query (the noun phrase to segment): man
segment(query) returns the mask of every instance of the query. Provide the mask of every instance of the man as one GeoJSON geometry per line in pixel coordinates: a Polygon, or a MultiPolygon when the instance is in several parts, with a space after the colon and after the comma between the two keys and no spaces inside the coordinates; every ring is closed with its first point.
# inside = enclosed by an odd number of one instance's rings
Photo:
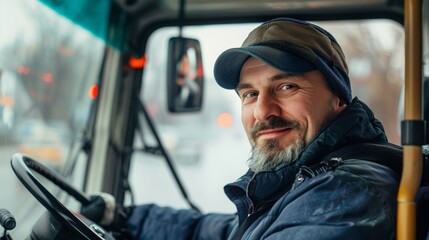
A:
{"type": "Polygon", "coordinates": [[[196,74],[195,51],[190,51],[191,49],[183,55],[181,59],[177,65],[176,83],[177,89],[176,97],[174,102],[177,108],[192,107],[196,106],[201,99],[201,90],[199,86],[196,81],[197,76],[196,74]]]}
{"type": "Polygon", "coordinates": [[[309,23],[289,18],[281,18],[264,23],[251,32],[241,47],[227,50],[216,61],[214,72],[217,83],[223,88],[236,90],[242,104],[242,122],[252,148],[252,156],[248,161],[250,170],[235,182],[225,186],[225,193],[237,207],[237,214],[202,214],[192,210],[178,210],[150,205],[136,206],[128,219],[127,225],[130,232],[136,239],[393,239],[395,234],[395,205],[399,177],[391,168],[371,161],[360,160],[355,157],[345,159],[336,151],[362,143],[386,144],[387,140],[383,127],[366,105],[356,98],[352,99],[347,67],[343,52],[333,36],[319,27],[309,23]]]}

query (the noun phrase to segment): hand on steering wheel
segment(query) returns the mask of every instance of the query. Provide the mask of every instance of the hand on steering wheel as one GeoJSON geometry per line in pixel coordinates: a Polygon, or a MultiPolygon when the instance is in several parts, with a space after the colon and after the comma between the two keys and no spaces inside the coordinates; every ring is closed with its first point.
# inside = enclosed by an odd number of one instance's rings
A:
{"type": "Polygon", "coordinates": [[[114,239],[112,236],[96,224],[86,219],[82,219],[68,209],[55,197],[48,191],[32,172],[34,170],[72,196],[84,205],[90,203],[90,198],[84,193],[75,188],[64,180],[61,175],[47,168],[38,162],[28,157],[18,153],[17,153],[12,156],[11,163],[12,168],[18,178],[27,189],[50,213],[57,220],[63,225],[71,229],[83,238],[96,240],[109,239],[114,239]]]}

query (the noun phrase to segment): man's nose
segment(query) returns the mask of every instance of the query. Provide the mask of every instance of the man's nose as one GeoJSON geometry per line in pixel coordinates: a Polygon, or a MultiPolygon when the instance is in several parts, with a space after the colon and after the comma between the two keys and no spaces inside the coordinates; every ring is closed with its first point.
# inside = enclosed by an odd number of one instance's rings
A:
{"type": "Polygon", "coordinates": [[[281,112],[281,110],[280,106],[278,102],[274,97],[269,94],[259,94],[258,97],[254,111],[254,116],[257,121],[263,122],[267,120],[269,118],[273,116],[280,116],[281,112]]]}

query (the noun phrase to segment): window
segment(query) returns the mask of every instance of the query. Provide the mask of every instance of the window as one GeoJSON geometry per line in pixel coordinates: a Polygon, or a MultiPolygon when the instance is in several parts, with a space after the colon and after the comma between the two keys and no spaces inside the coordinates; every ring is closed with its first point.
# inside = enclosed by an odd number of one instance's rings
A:
{"type": "MultiPolygon", "coordinates": [[[[201,43],[205,76],[205,89],[202,113],[170,114],[167,109],[166,90],[166,67],[168,38],[178,36],[178,28],[165,28],[157,31],[150,37],[146,50],[148,62],[145,68],[141,96],[160,133],[163,143],[170,153],[191,199],[205,212],[212,211],[232,212],[236,210],[223,193],[223,186],[243,175],[247,171],[246,160],[250,152],[250,147],[240,122],[240,102],[234,91],[227,91],[217,86],[213,76],[213,65],[220,53],[226,49],[239,46],[256,24],[243,24],[239,25],[224,25],[187,27],[183,29],[184,36],[198,39],[201,43]]],[[[399,144],[398,114],[399,98],[403,83],[404,53],[404,29],[397,23],[386,20],[361,21],[322,22],[318,23],[334,35],[344,50],[349,66],[353,94],[368,104],[374,111],[377,118],[384,124],[389,140],[399,144]]],[[[136,196],[136,203],[150,202],[177,207],[187,207],[164,161],[161,157],[135,152],[133,156],[130,175],[131,185],[136,196]]],[[[136,137],[135,148],[142,144],[136,137]]],[[[149,137],[147,141],[154,141],[149,137]]]]}
{"type": "Polygon", "coordinates": [[[96,82],[104,49],[104,43],[94,37],[87,31],[75,26],[38,2],[30,0],[0,1],[0,157],[0,182],[2,182],[2,196],[0,202],[0,208],[8,208],[19,222],[20,231],[11,231],[13,239],[24,239],[31,231],[25,227],[31,228],[44,209],[24,188],[14,174],[10,166],[10,159],[13,153],[20,152],[30,156],[57,171],[61,171],[66,163],[72,144],[82,139],[82,133],[89,115],[93,100],[89,94],[89,90],[96,82]],[[25,234],[19,237],[15,234],[25,234]]]}

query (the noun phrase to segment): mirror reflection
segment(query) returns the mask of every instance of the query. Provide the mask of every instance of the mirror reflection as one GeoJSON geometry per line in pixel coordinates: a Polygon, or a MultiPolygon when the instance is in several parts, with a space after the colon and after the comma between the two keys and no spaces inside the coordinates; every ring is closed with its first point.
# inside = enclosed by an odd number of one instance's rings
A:
{"type": "Polygon", "coordinates": [[[200,48],[198,40],[183,38],[170,38],[169,59],[170,64],[168,68],[168,89],[169,93],[168,106],[170,112],[182,112],[197,111],[201,109],[202,102],[203,80],[203,74],[200,48]]]}

